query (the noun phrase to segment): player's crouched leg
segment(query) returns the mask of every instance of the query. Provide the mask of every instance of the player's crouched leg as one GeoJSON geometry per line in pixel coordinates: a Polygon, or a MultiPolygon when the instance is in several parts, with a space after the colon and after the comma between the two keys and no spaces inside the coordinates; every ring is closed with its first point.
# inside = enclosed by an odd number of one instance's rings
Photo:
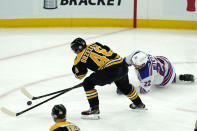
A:
{"type": "Polygon", "coordinates": [[[88,77],[84,80],[83,85],[86,95],[88,101],[90,106],[90,109],[82,112],[81,113],[82,116],[80,117],[83,119],[93,119],[95,120],[100,119],[99,113],[100,114],[99,108],[99,104],[98,93],[96,89],[94,89],[94,84],[92,83],[90,78],[88,77]]]}
{"type": "Polygon", "coordinates": [[[121,91],[134,103],[130,104],[130,108],[133,109],[147,110],[147,107],[146,109],[145,105],[141,100],[141,99],[135,89],[131,84],[129,84],[125,87],[121,88],[121,91]]]}

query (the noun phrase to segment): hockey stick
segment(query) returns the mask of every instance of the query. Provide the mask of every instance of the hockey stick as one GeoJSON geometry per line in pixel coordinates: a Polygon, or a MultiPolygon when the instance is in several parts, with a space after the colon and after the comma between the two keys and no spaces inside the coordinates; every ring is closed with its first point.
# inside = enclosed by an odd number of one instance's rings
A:
{"type": "MultiPolygon", "coordinates": [[[[32,96],[25,88],[21,88],[21,92],[30,99],[33,100],[39,99],[45,97],[59,93],[60,93],[69,89],[69,88],[61,90],[54,92],[39,96],[32,96]]],[[[80,87],[82,86],[82,83],[79,83],[79,84],[71,88],[80,87]]]]}
{"type": "Polygon", "coordinates": [[[41,105],[59,96],[76,88],[78,88],[82,86],[82,83],[79,84],[73,87],[65,89],[65,90],[58,94],[48,99],[33,106],[22,111],[16,113],[11,111],[8,109],[4,107],[3,106],[0,110],[4,113],[8,115],[13,116],[15,117],[20,115],[28,111],[41,105]]]}

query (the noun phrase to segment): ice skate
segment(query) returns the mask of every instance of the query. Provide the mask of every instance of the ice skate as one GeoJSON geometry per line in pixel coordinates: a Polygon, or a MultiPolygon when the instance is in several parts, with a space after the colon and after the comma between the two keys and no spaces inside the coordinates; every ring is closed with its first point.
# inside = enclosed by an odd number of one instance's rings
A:
{"type": "Polygon", "coordinates": [[[182,81],[190,82],[194,82],[194,75],[190,74],[182,74],[184,75],[179,75],[179,80],[182,81]]]}
{"type": "Polygon", "coordinates": [[[90,108],[89,110],[81,112],[81,116],[82,114],[81,118],[83,119],[96,120],[100,119],[100,115],[99,117],[100,112],[98,107],[92,107],[94,108],[90,108]]]}
{"type": "Polygon", "coordinates": [[[125,95],[120,91],[121,90],[117,88],[116,91],[117,94],[120,95],[125,95]]]}
{"type": "Polygon", "coordinates": [[[143,104],[135,105],[133,102],[132,105],[131,103],[129,107],[134,110],[147,110],[146,106],[144,105],[146,104],[141,103],[143,104]]]}

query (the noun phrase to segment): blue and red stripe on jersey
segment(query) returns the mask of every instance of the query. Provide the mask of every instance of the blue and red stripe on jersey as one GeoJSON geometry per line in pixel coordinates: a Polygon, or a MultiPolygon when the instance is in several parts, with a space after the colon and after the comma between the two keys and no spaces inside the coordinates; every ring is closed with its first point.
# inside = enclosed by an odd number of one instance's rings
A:
{"type": "Polygon", "coordinates": [[[162,61],[163,60],[165,60],[167,62],[168,66],[168,71],[164,78],[163,82],[159,85],[164,86],[170,81],[170,80],[172,76],[173,72],[174,71],[172,66],[170,62],[169,62],[167,58],[163,57],[162,61]]]}

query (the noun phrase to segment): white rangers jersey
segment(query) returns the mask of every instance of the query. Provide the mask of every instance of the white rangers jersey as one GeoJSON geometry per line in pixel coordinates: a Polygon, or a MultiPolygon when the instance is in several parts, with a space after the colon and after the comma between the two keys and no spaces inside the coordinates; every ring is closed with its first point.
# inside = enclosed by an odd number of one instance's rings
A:
{"type": "MultiPolygon", "coordinates": [[[[139,70],[136,70],[135,68],[137,76],[140,82],[140,84],[137,90],[138,90],[139,93],[144,94],[148,92],[150,92],[151,88],[152,85],[161,86],[166,86],[171,83],[175,79],[176,75],[173,67],[169,60],[165,57],[161,56],[154,56],[147,54],[146,55],[148,56],[148,60],[145,67],[139,70]]],[[[136,51],[130,55],[126,57],[125,56],[125,60],[128,65],[132,65],[132,56],[142,51],[136,51]]]]}

